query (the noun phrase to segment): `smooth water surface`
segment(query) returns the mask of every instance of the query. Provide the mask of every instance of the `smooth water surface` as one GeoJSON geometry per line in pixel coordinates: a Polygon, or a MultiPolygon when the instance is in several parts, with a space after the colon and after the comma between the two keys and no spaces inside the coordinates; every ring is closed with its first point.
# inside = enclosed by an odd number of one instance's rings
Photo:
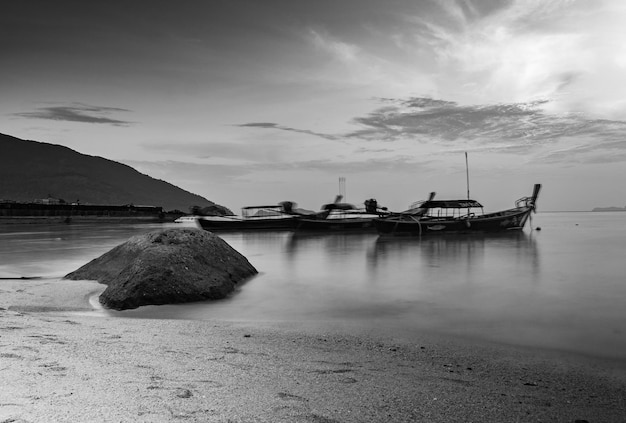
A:
{"type": "MultiPolygon", "coordinates": [[[[219,234],[247,258],[261,273],[242,286],[228,300],[167,306],[153,306],[122,312],[106,312],[111,315],[131,317],[313,322],[321,327],[343,324],[357,325],[370,331],[409,337],[423,329],[522,345],[561,349],[601,356],[626,358],[626,213],[539,213],[533,217],[533,226],[543,229],[492,236],[441,236],[417,238],[383,238],[373,234],[347,234],[313,235],[279,232],[219,234]]],[[[136,234],[162,227],[146,224],[130,226],[77,225],[0,227],[0,277],[31,276],[59,278],[136,234]]]]}

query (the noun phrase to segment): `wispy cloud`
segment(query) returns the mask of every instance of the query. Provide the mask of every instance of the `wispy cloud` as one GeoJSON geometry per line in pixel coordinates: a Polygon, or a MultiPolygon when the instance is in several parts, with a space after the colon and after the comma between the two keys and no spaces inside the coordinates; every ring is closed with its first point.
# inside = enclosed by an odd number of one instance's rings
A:
{"type": "MultiPolygon", "coordinates": [[[[314,28],[308,28],[304,33],[304,38],[313,49],[312,54],[319,54],[322,59],[316,66],[315,78],[327,84],[332,83],[345,87],[354,85],[364,87],[374,84],[378,86],[392,87],[396,85],[398,80],[412,82],[415,78],[415,69],[408,71],[397,65],[385,57],[378,54],[363,42],[358,44],[346,40],[347,36],[343,34],[332,33],[326,29],[314,28]]],[[[404,87],[404,83],[400,84],[404,87]]]]}
{"type": "Polygon", "coordinates": [[[262,172],[290,172],[295,170],[321,172],[325,174],[344,174],[348,173],[397,171],[415,172],[418,166],[427,166],[430,161],[421,161],[417,165],[413,156],[399,156],[387,159],[371,159],[364,161],[350,161],[334,162],[326,160],[313,160],[293,162],[277,162],[270,165],[266,163],[255,163],[222,165],[177,161],[153,161],[155,162],[125,160],[124,163],[144,173],[160,179],[171,180],[175,179],[188,181],[190,183],[209,179],[215,183],[228,183],[262,172]]]}
{"type": "Polygon", "coordinates": [[[223,183],[230,182],[244,175],[248,172],[249,165],[239,165],[201,164],[197,163],[171,160],[163,161],[151,161],[125,160],[122,162],[142,172],[155,178],[169,181],[173,180],[184,181],[180,186],[190,185],[195,182],[210,180],[214,183],[223,183]]]}
{"type": "Polygon", "coordinates": [[[35,111],[14,113],[14,116],[31,119],[41,119],[87,123],[100,124],[106,124],[116,126],[129,126],[133,122],[108,117],[111,113],[126,112],[130,112],[128,109],[88,105],[80,103],[74,103],[70,105],[50,106],[37,108],[35,111]]]}
{"type": "Polygon", "coordinates": [[[404,172],[411,173],[416,171],[420,166],[425,167],[432,161],[428,160],[420,160],[416,162],[416,158],[412,156],[401,155],[387,158],[376,158],[364,160],[344,160],[338,162],[327,160],[319,160],[301,161],[291,164],[285,164],[278,169],[283,170],[288,170],[292,169],[318,171],[328,174],[333,174],[337,175],[342,174],[370,173],[375,172],[404,172]]]}
{"type": "Polygon", "coordinates": [[[326,52],[335,59],[345,63],[350,63],[356,61],[359,54],[360,54],[361,50],[358,46],[341,41],[337,39],[334,39],[327,35],[313,29],[309,29],[309,37],[313,44],[317,48],[326,52]]]}
{"type": "Polygon", "coordinates": [[[330,140],[338,140],[342,138],[341,136],[337,135],[317,132],[310,130],[304,129],[300,129],[286,126],[275,123],[263,122],[253,122],[251,123],[247,123],[234,125],[240,127],[246,127],[266,129],[272,129],[306,134],[315,136],[330,140]]]}
{"type": "Polygon", "coordinates": [[[626,162],[626,147],[622,140],[608,140],[603,142],[586,144],[574,144],[564,148],[554,149],[539,156],[536,160],[543,163],[558,164],[556,163],[591,164],[600,164],[619,163],[626,162]]]}
{"type": "Polygon", "coordinates": [[[437,64],[439,76],[448,85],[440,87],[445,96],[455,93],[457,99],[462,97],[471,102],[526,102],[542,99],[563,100],[573,94],[568,89],[582,77],[592,72],[593,64],[597,59],[587,44],[589,35],[572,27],[584,14],[576,15],[576,8],[583,8],[569,1],[514,1],[497,3],[463,1],[438,1],[439,13],[436,19],[419,15],[406,17],[414,26],[414,39],[417,44],[429,48],[437,64]]]}
{"type": "Polygon", "coordinates": [[[404,99],[381,98],[377,100],[384,104],[365,116],[355,117],[352,121],[363,128],[348,133],[338,134],[319,133],[310,130],[293,128],[274,123],[262,122],[241,124],[235,126],[290,131],[318,136],[330,140],[340,140],[354,138],[372,141],[392,141],[409,138],[418,141],[448,143],[474,141],[480,144],[509,145],[511,141],[527,142],[528,145],[551,142],[570,137],[579,137],[598,141],[611,142],[623,139],[626,135],[626,122],[616,120],[590,119],[578,113],[554,114],[545,112],[543,107],[550,103],[546,100],[524,103],[473,105],[461,105],[452,101],[418,97],[404,99]]]}
{"type": "Polygon", "coordinates": [[[153,152],[158,152],[169,157],[173,155],[183,155],[196,162],[209,163],[212,165],[249,166],[255,163],[271,163],[277,161],[281,156],[282,151],[285,148],[279,144],[272,142],[244,143],[236,142],[219,142],[207,140],[195,141],[170,140],[166,141],[153,141],[143,144],[144,148],[153,152]]]}
{"type": "Polygon", "coordinates": [[[514,141],[516,147],[530,147],[541,144],[548,144],[566,138],[578,138],[589,143],[611,143],[624,138],[626,134],[626,122],[596,119],[589,119],[581,114],[547,114],[543,109],[547,102],[541,101],[522,103],[483,105],[460,105],[455,102],[425,98],[412,98],[408,99],[380,99],[386,104],[364,117],[355,117],[354,122],[364,127],[345,136],[370,140],[385,140],[390,141],[411,137],[417,141],[449,143],[473,141],[478,144],[509,146],[514,141]]]}
{"type": "Polygon", "coordinates": [[[371,147],[361,145],[356,151],[366,152],[370,149],[381,151],[382,146],[376,142],[386,142],[385,152],[390,154],[393,143],[410,141],[421,144],[440,145],[442,149],[471,148],[477,150],[518,154],[537,153],[543,161],[553,161],[560,158],[566,161],[583,161],[594,162],[605,156],[612,161],[626,159],[626,145],[623,141],[626,136],[626,122],[618,120],[593,119],[579,113],[554,114],[545,111],[548,101],[521,103],[477,105],[461,105],[456,102],[422,97],[404,99],[382,98],[377,100],[383,104],[367,115],[353,118],[352,122],[361,127],[351,132],[338,134],[320,134],[309,130],[286,127],[276,123],[261,122],[237,125],[243,127],[284,130],[318,136],[334,141],[364,140],[370,142],[371,147]],[[559,154],[563,144],[569,144],[568,154],[559,154]]]}

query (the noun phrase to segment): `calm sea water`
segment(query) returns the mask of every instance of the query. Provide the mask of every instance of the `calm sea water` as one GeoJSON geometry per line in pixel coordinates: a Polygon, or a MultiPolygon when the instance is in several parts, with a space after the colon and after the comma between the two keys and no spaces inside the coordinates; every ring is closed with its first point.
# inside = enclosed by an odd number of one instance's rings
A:
{"type": "MultiPolygon", "coordinates": [[[[369,331],[410,337],[423,330],[459,335],[521,345],[559,349],[600,356],[626,359],[626,213],[538,213],[533,218],[533,226],[543,229],[496,236],[450,236],[426,238],[380,238],[375,234],[304,235],[284,232],[219,234],[233,247],[246,257],[261,273],[242,286],[230,299],[214,302],[167,306],[152,306],[124,312],[97,311],[115,316],[161,318],[247,320],[304,322],[330,328],[337,325],[356,325],[369,331]]],[[[51,226],[33,225],[5,225],[0,228],[0,277],[31,276],[58,279],[134,235],[170,225],[72,225],[51,226]]]]}

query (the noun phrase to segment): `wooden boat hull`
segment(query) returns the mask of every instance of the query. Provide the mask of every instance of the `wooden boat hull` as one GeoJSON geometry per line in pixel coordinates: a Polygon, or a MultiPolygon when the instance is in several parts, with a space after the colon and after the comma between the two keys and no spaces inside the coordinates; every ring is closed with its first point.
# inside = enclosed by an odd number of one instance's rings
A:
{"type": "Polygon", "coordinates": [[[229,219],[215,219],[199,218],[197,221],[201,228],[213,232],[238,231],[263,231],[294,230],[297,218],[269,218],[265,219],[261,218],[257,219],[239,219],[235,218],[229,219]]]}
{"type": "Polygon", "coordinates": [[[376,232],[376,228],[374,224],[374,218],[335,218],[325,219],[303,218],[298,218],[295,229],[297,231],[320,232],[332,233],[337,232],[376,232]]]}
{"type": "Polygon", "coordinates": [[[385,235],[410,235],[414,236],[444,234],[485,233],[492,233],[519,230],[523,229],[533,209],[532,207],[520,207],[474,217],[449,219],[441,218],[419,218],[408,215],[394,215],[374,220],[374,224],[379,233],[385,235]]]}

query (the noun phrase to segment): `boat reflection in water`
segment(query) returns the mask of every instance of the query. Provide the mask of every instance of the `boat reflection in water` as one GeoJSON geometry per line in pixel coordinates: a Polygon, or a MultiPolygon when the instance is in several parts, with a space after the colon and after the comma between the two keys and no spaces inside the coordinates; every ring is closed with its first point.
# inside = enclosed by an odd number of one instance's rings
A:
{"type": "MultiPolygon", "coordinates": [[[[264,273],[247,285],[233,300],[239,313],[244,308],[248,314],[259,310],[258,319],[357,321],[373,329],[382,328],[389,333],[407,333],[419,329],[425,329],[465,334],[469,324],[479,328],[492,325],[491,319],[502,320],[498,313],[510,313],[510,303],[516,303],[521,292],[531,291],[541,283],[541,265],[536,243],[532,235],[521,232],[470,236],[450,236],[422,238],[384,238],[368,233],[350,233],[320,234],[295,232],[270,235],[270,233],[242,234],[226,237],[227,241],[239,249],[264,273]]],[[[524,306],[518,311],[522,316],[528,308],[524,306]]]]}
{"type": "Polygon", "coordinates": [[[522,231],[487,233],[477,233],[470,236],[463,234],[449,234],[440,236],[408,237],[379,237],[368,254],[370,266],[376,266],[379,262],[385,265],[398,265],[398,261],[411,260],[420,264],[420,273],[444,266],[458,270],[464,269],[469,270],[479,267],[487,260],[494,260],[493,255],[506,255],[502,258],[510,265],[523,266],[524,272],[532,271],[539,266],[539,259],[535,242],[532,236],[522,231]]]}

